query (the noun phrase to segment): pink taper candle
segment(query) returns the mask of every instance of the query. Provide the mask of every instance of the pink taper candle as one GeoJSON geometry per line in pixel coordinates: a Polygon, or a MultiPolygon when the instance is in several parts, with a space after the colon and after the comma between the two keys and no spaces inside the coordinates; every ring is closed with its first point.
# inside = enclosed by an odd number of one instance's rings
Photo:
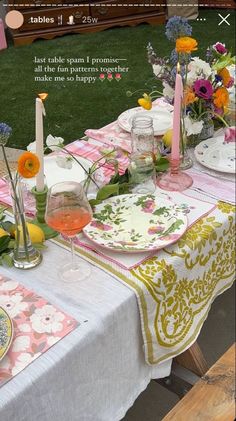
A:
{"type": "Polygon", "coordinates": [[[174,160],[179,160],[180,158],[180,154],[179,150],[180,146],[180,132],[181,110],[181,106],[183,95],[183,89],[182,78],[180,74],[179,75],[180,66],[178,62],[177,67],[177,71],[175,83],[175,90],[174,105],[173,126],[172,146],[171,151],[171,159],[174,160]]]}
{"type": "Polygon", "coordinates": [[[43,122],[44,106],[42,101],[40,98],[36,98],[35,111],[35,131],[36,149],[36,153],[40,162],[40,169],[36,177],[36,190],[41,193],[44,189],[44,141],[43,126],[43,122]]]}

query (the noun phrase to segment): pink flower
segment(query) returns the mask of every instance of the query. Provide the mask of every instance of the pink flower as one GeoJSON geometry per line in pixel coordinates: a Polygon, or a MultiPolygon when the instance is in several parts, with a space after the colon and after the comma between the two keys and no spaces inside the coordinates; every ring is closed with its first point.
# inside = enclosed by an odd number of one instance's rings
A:
{"type": "Polygon", "coordinates": [[[170,234],[166,236],[165,236],[159,239],[163,241],[169,240],[173,241],[172,240],[174,241],[178,239],[179,239],[180,235],[178,234],[170,234]]]}
{"type": "Polygon", "coordinates": [[[217,43],[213,45],[214,50],[220,54],[225,54],[227,53],[227,49],[225,48],[225,44],[218,42],[217,43]]]}
{"type": "Polygon", "coordinates": [[[231,88],[234,84],[234,79],[235,78],[231,77],[227,85],[226,84],[226,88],[231,88]]]}
{"type": "Polygon", "coordinates": [[[112,227],[108,225],[101,223],[103,222],[96,221],[92,221],[90,224],[90,226],[92,226],[99,229],[103,231],[108,231],[112,229],[112,227]]]}
{"type": "Polygon", "coordinates": [[[107,74],[107,78],[110,82],[113,78],[113,77],[111,73],[109,73],[107,74]]]}
{"type": "Polygon", "coordinates": [[[229,143],[234,142],[236,141],[236,132],[235,125],[234,127],[230,127],[226,128],[224,134],[225,134],[224,141],[225,143],[229,143]]]}
{"type": "Polygon", "coordinates": [[[209,99],[212,97],[213,93],[213,89],[212,85],[210,81],[205,79],[198,79],[200,80],[196,80],[193,85],[193,88],[197,96],[205,99],[209,99]]]}
{"type": "Polygon", "coordinates": [[[101,81],[104,81],[105,78],[105,74],[103,73],[101,73],[99,77],[101,81]]]}
{"type": "Polygon", "coordinates": [[[143,210],[146,213],[152,213],[154,209],[155,205],[155,202],[152,200],[148,200],[144,203],[143,210]]]}
{"type": "Polygon", "coordinates": [[[149,235],[153,235],[158,233],[163,232],[164,228],[165,227],[159,226],[153,226],[148,229],[148,233],[149,235]]]}

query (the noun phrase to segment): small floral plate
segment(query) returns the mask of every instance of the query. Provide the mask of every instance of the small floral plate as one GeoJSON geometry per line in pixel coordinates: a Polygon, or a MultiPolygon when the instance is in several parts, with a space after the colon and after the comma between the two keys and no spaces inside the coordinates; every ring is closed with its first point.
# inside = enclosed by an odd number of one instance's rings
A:
{"type": "Polygon", "coordinates": [[[5,310],[1,307],[0,308],[0,360],[5,356],[11,344],[11,343],[13,336],[13,329],[12,322],[9,316],[5,310]]]}
{"type": "Polygon", "coordinates": [[[215,138],[211,138],[203,141],[196,146],[194,152],[196,158],[199,163],[206,167],[220,172],[229,173],[235,173],[235,163],[236,159],[235,152],[235,142],[227,143],[224,142],[224,136],[220,136],[215,138]]]}
{"type": "Polygon", "coordinates": [[[173,121],[173,115],[169,110],[162,107],[156,107],[152,110],[146,111],[139,107],[137,107],[127,110],[120,115],[117,120],[120,127],[127,132],[131,132],[132,124],[133,117],[137,115],[142,116],[146,115],[152,118],[153,120],[154,135],[156,136],[163,135],[166,131],[172,127],[173,121]]]}
{"type": "Polygon", "coordinates": [[[186,230],[188,225],[187,218],[179,207],[172,202],[154,195],[141,195],[132,194],[128,195],[123,195],[105,200],[102,204],[96,205],[92,221],[83,230],[84,234],[91,240],[100,246],[118,251],[127,252],[134,252],[147,251],[161,249],[177,241],[183,235],[186,230]]]}

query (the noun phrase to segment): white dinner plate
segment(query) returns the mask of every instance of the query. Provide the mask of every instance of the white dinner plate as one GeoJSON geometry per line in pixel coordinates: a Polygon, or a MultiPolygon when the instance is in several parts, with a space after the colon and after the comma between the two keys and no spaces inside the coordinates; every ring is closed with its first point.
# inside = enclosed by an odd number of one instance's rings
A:
{"type": "Polygon", "coordinates": [[[203,141],[196,146],[194,152],[196,158],[199,163],[206,167],[220,172],[229,173],[235,173],[235,162],[236,158],[235,153],[235,142],[227,143],[224,142],[224,136],[219,136],[221,137],[211,138],[203,141]]]}
{"type": "MultiPolygon", "coordinates": [[[[72,168],[68,169],[59,167],[56,161],[56,155],[44,156],[44,172],[48,188],[57,183],[65,181],[73,181],[80,182],[84,180],[86,176],[85,172],[81,166],[73,159],[72,162],[72,168]]],[[[91,167],[92,163],[84,158],[76,156],[76,159],[79,160],[86,170],[87,171],[91,167]]],[[[24,179],[24,183],[30,188],[32,188],[35,186],[36,182],[35,178],[28,179],[24,179]]]]}
{"type": "Polygon", "coordinates": [[[141,107],[137,107],[132,109],[127,110],[121,114],[118,118],[118,123],[121,128],[128,132],[131,132],[132,125],[132,121],[134,116],[139,115],[143,116],[145,115],[150,116],[153,120],[154,135],[157,136],[163,135],[168,129],[172,128],[173,122],[173,114],[168,110],[161,107],[156,107],[151,110],[147,111],[142,109],[141,107]]]}

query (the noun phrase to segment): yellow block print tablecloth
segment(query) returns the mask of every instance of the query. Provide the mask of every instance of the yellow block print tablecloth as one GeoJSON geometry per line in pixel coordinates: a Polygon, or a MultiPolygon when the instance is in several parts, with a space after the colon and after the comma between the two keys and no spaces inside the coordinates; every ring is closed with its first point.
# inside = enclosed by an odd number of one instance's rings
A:
{"type": "MultiPolygon", "coordinates": [[[[135,292],[138,301],[140,313],[146,362],[150,364],[160,363],[174,357],[182,352],[195,342],[210,309],[212,303],[217,296],[232,285],[234,277],[235,262],[234,258],[235,252],[235,226],[234,222],[235,206],[228,204],[219,201],[214,211],[194,224],[177,243],[162,250],[134,269],[126,270],[119,267],[114,263],[91,251],[76,246],[77,253],[84,258],[112,275],[135,292]]],[[[65,241],[51,240],[67,247],[65,241]]]]}

